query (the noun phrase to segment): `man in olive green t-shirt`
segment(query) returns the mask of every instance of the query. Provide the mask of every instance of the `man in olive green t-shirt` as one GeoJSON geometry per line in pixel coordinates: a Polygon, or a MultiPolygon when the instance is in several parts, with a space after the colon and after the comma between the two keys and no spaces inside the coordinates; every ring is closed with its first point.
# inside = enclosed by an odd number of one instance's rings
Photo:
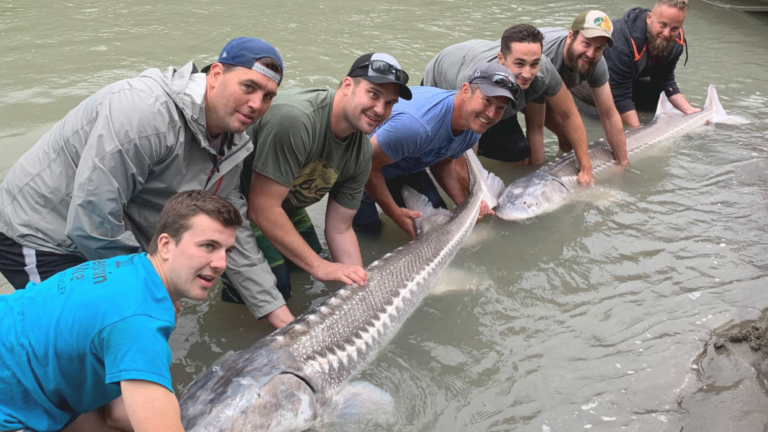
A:
{"type": "Polygon", "coordinates": [[[346,283],[363,285],[367,282],[357,238],[352,227],[352,220],[358,208],[371,168],[371,145],[367,135],[389,117],[398,97],[409,100],[412,94],[406,85],[408,77],[393,57],[381,53],[365,54],[357,59],[336,90],[320,89],[283,91],[274,101],[269,112],[251,128],[255,148],[248,200],[248,215],[281,254],[320,281],[337,280],[346,283]],[[313,250],[296,229],[290,218],[295,213],[321,200],[327,193],[329,197],[325,221],[325,237],[334,262],[323,259],[313,250]]]}

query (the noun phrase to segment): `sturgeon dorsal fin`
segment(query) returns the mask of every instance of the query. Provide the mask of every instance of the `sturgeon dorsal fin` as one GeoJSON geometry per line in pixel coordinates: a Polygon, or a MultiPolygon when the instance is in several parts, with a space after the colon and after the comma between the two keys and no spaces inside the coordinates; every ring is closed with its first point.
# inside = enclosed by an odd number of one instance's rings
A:
{"type": "Polygon", "coordinates": [[[494,174],[484,169],[479,159],[471,149],[465,153],[469,163],[473,163],[480,173],[481,180],[485,183],[487,190],[484,199],[491,209],[495,208],[498,204],[499,199],[504,190],[505,186],[502,180],[494,174]]]}
{"type": "Polygon", "coordinates": [[[403,187],[401,192],[407,208],[413,211],[421,212],[422,217],[414,219],[414,227],[417,236],[421,235],[429,230],[446,222],[451,218],[452,213],[446,209],[440,208],[434,208],[428,198],[406,185],[403,187]]]}
{"type": "Polygon", "coordinates": [[[685,115],[672,105],[669,101],[665,93],[663,91],[659,98],[659,100],[654,118],[659,118],[663,116],[672,115],[685,115]]]}

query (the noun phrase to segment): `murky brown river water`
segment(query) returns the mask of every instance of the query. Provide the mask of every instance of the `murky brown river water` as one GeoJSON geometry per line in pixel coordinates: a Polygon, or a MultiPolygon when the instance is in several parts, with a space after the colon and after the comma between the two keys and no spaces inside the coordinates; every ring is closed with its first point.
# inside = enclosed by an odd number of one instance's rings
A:
{"type": "MultiPolygon", "coordinates": [[[[762,393],[745,401],[738,389],[755,382],[704,388],[700,355],[715,328],[758,316],[768,305],[768,209],[768,141],[768,57],[765,46],[768,16],[735,13],[693,0],[685,28],[690,47],[687,67],[678,66],[678,83],[692,104],[703,105],[707,84],[715,83],[726,110],[752,120],[745,126],[717,125],[643,152],[626,172],[598,174],[599,185],[555,212],[526,225],[493,220],[481,223],[444,275],[439,294],[431,295],[359,377],[391,393],[398,408],[397,430],[645,431],[726,430],[704,412],[708,403],[750,422],[739,430],[762,430],[768,420],[768,406],[762,393]]],[[[2,0],[0,10],[0,179],[20,155],[81,100],[109,82],[136,75],[148,67],[180,66],[193,58],[201,66],[214,60],[226,40],[243,35],[265,38],[279,49],[287,66],[283,87],[334,87],[358,54],[381,50],[394,55],[417,83],[431,57],[447,45],[472,38],[497,39],[505,28],[517,22],[566,27],[582,9],[598,7],[615,19],[635,4],[626,0],[585,5],[572,1],[393,1],[382,4],[346,1],[226,2],[70,1],[2,0]]],[[[270,331],[265,322],[256,322],[244,307],[220,302],[217,291],[205,303],[186,303],[171,342],[174,351],[173,380],[180,391],[223,352],[245,348],[270,331]]],[[[296,271],[291,309],[298,314],[325,298],[340,285],[319,283],[296,271]]],[[[390,223],[380,238],[360,238],[367,263],[408,240],[390,223]]],[[[508,183],[530,169],[487,163],[508,183]]],[[[590,141],[604,136],[598,121],[585,118],[590,141]]],[[[317,205],[311,211],[321,233],[323,208],[317,205]]],[[[557,143],[547,134],[547,159],[553,159],[557,143]]]]}

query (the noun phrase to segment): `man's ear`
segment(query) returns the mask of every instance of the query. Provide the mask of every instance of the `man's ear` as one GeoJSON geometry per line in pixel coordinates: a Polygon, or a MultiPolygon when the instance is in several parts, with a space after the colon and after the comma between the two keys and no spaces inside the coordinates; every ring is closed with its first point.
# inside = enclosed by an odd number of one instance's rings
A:
{"type": "Polygon", "coordinates": [[[351,93],[351,91],[355,84],[354,80],[351,77],[347,76],[342,81],[341,86],[340,86],[342,91],[345,96],[349,96],[351,93]]]}
{"type": "Polygon", "coordinates": [[[168,234],[164,233],[158,237],[157,244],[157,250],[158,256],[165,260],[171,259],[170,258],[172,247],[176,244],[168,234]]]}

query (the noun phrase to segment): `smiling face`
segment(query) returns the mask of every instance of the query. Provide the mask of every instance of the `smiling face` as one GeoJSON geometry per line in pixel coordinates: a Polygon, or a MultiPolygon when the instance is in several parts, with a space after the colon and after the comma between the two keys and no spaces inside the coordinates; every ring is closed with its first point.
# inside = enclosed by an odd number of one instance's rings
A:
{"type": "Polygon", "coordinates": [[[205,298],[216,279],[224,272],[227,262],[227,254],[234,249],[236,233],[236,228],[225,226],[220,222],[200,212],[188,221],[188,230],[182,234],[178,241],[174,241],[168,234],[159,235],[157,253],[165,262],[165,280],[169,293],[174,301],[184,298],[200,301],[205,298]]]}
{"type": "Polygon", "coordinates": [[[589,38],[580,33],[574,36],[572,30],[568,35],[566,40],[565,63],[577,74],[585,75],[594,70],[608,44],[608,38],[601,36],[589,38]]]}
{"type": "Polygon", "coordinates": [[[346,97],[342,109],[342,119],[352,131],[359,131],[367,135],[372,133],[374,129],[390,117],[394,105],[399,99],[399,86],[393,83],[381,84],[375,84],[361,78],[354,78],[346,77],[342,83],[340,89],[346,97]]]}
{"type": "Polygon", "coordinates": [[[655,7],[646,17],[647,31],[647,43],[649,54],[654,57],[664,57],[680,35],[680,31],[683,25],[686,15],[685,11],[677,8],[665,5],[655,7]]]}
{"type": "Polygon", "coordinates": [[[486,96],[480,89],[476,87],[473,92],[469,84],[465,83],[460,91],[462,92],[462,96],[466,101],[463,105],[463,114],[465,125],[475,133],[482,134],[501,119],[503,114],[509,103],[509,99],[502,96],[486,96]]]}
{"type": "Polygon", "coordinates": [[[542,53],[542,47],[540,43],[516,42],[510,43],[510,53],[505,59],[501,52],[498,55],[498,62],[508,68],[514,76],[515,82],[519,85],[521,89],[527,89],[537,74],[539,69],[542,53]]]}
{"type": "Polygon", "coordinates": [[[210,135],[216,135],[222,132],[241,133],[267,112],[277,92],[278,86],[276,82],[257,71],[243,67],[236,67],[225,70],[221,63],[214,63],[207,76],[207,87],[205,102],[207,128],[210,135]]]}

